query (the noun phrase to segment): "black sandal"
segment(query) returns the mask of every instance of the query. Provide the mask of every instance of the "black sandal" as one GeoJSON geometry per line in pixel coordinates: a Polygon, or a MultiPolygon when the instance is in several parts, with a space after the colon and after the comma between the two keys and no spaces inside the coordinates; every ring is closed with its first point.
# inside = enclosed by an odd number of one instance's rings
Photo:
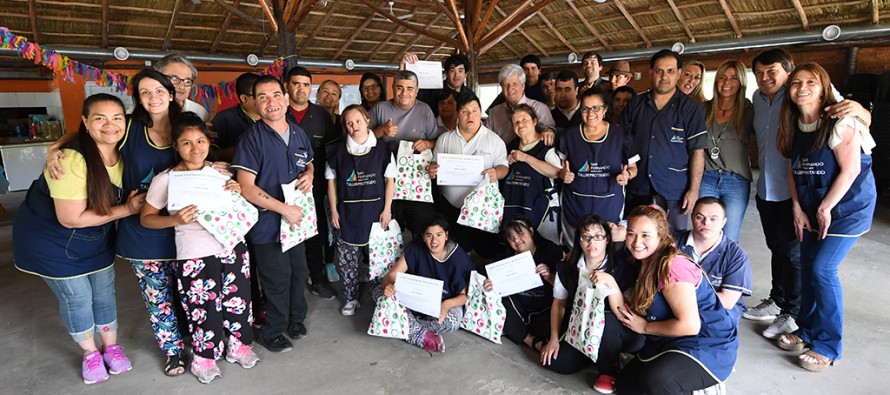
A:
{"type": "Polygon", "coordinates": [[[166,359],[164,370],[164,374],[167,376],[173,377],[181,375],[185,373],[186,367],[181,355],[168,355],[166,359]],[[177,369],[181,369],[182,371],[176,372],[177,369]]]}

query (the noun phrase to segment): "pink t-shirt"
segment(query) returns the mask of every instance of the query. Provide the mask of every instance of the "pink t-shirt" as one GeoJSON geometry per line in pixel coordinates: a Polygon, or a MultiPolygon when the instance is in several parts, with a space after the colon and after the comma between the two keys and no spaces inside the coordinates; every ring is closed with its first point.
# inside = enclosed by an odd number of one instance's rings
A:
{"type": "MultiPolygon", "coordinates": [[[[182,260],[198,258],[216,255],[225,251],[227,249],[220,243],[205,229],[199,223],[195,222],[184,225],[179,225],[175,226],[175,240],[178,260],[182,260]]],[[[168,176],[169,170],[157,174],[153,179],[146,196],[146,202],[155,208],[162,209],[167,206],[169,174],[168,176]]],[[[175,215],[179,210],[170,211],[170,215],[175,215]]]]}
{"type": "MultiPolygon", "coordinates": [[[[697,287],[702,278],[702,273],[698,266],[687,258],[682,256],[676,256],[671,262],[669,271],[669,275],[671,282],[687,282],[697,287]]],[[[659,290],[663,289],[664,284],[659,284],[659,290]]]]}

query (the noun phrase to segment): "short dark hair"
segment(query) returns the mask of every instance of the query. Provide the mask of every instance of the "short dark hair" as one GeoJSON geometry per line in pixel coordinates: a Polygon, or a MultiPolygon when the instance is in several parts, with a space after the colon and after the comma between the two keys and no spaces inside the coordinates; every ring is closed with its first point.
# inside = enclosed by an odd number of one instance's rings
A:
{"type": "Polygon", "coordinates": [[[603,64],[603,60],[601,55],[598,53],[594,51],[588,51],[583,54],[581,61],[582,63],[589,58],[594,57],[596,58],[598,63],[601,65],[603,64]]]}
{"type": "Polygon", "coordinates": [[[536,65],[539,69],[540,68],[542,64],[540,59],[537,55],[531,54],[530,54],[521,58],[519,65],[521,66],[528,63],[532,63],[536,65]]]}
{"type": "Polygon", "coordinates": [[[612,95],[610,92],[597,88],[590,88],[581,93],[578,99],[580,102],[589,97],[599,97],[607,108],[611,109],[612,101],[612,95]]]}
{"type": "Polygon", "coordinates": [[[523,112],[529,115],[533,121],[537,121],[538,117],[533,108],[527,104],[521,103],[513,107],[510,116],[512,120],[512,115],[518,112],[523,112]]]}
{"type": "Polygon", "coordinates": [[[576,264],[583,255],[582,247],[580,245],[581,234],[587,229],[593,226],[597,226],[603,229],[606,236],[605,250],[606,254],[606,264],[605,271],[611,273],[613,267],[618,263],[616,254],[612,242],[611,227],[608,221],[596,214],[590,214],[585,215],[578,220],[578,224],[575,229],[574,244],[571,252],[570,267],[577,268],[576,264]]]}
{"type": "Polygon", "coordinates": [[[534,240],[536,234],[535,227],[532,223],[530,218],[522,214],[518,214],[504,220],[501,226],[500,235],[503,242],[507,243],[509,240],[511,235],[520,234],[523,230],[527,231],[532,235],[534,240]]]}
{"type": "MultiPolygon", "coordinates": [[[[450,222],[440,213],[436,212],[429,216],[423,223],[421,229],[421,235],[426,232],[427,229],[434,226],[440,226],[446,232],[450,232],[450,222]]],[[[422,237],[420,237],[418,241],[422,242],[422,237]]]]}
{"type": "Polygon", "coordinates": [[[552,72],[547,72],[543,74],[540,78],[540,80],[544,81],[557,80],[558,76],[559,75],[555,72],[550,71],[552,72]]]}
{"type": "Polygon", "coordinates": [[[757,63],[765,66],[775,63],[779,63],[788,74],[794,70],[794,66],[791,54],[786,50],[782,48],[772,48],[759,53],[752,61],[752,71],[757,63]]]}
{"type": "Polygon", "coordinates": [[[459,93],[453,89],[445,88],[446,89],[441,89],[439,93],[436,98],[436,103],[446,100],[450,97],[454,98],[456,103],[458,101],[459,93]]]}
{"type": "Polygon", "coordinates": [[[481,108],[481,104],[479,98],[475,94],[471,92],[460,94],[457,98],[457,104],[456,109],[458,111],[467,105],[475,101],[481,108]]]}
{"type": "Polygon", "coordinates": [[[310,79],[311,82],[312,77],[311,73],[305,68],[301,66],[296,66],[287,71],[285,81],[289,81],[294,76],[304,76],[310,79]]]}
{"type": "Polygon", "coordinates": [[[556,78],[557,81],[561,81],[565,82],[570,80],[573,81],[575,87],[577,87],[579,83],[578,76],[574,71],[568,70],[563,70],[559,72],[556,78]]]}
{"type": "Polygon", "coordinates": [[[650,69],[654,69],[654,66],[657,60],[664,58],[671,57],[675,59],[677,63],[677,70],[681,69],[683,66],[680,54],[676,52],[669,49],[664,49],[655,53],[650,59],[650,69]]]}
{"type": "Polygon", "coordinates": [[[241,95],[253,96],[253,86],[256,81],[260,76],[254,73],[247,72],[240,75],[236,80],[235,87],[236,93],[240,100],[241,95]]]}
{"type": "Polygon", "coordinates": [[[273,83],[277,84],[281,90],[282,94],[287,92],[282,81],[275,77],[270,75],[263,75],[258,78],[254,83],[252,88],[254,98],[256,95],[256,88],[260,85],[264,84],[273,83]]]}
{"type": "Polygon", "coordinates": [[[466,55],[462,54],[455,54],[448,57],[443,63],[443,67],[446,72],[453,67],[463,65],[466,72],[470,72],[470,63],[466,55]]]}
{"type": "Polygon", "coordinates": [[[174,143],[177,141],[186,130],[193,128],[200,130],[209,140],[210,138],[210,132],[202,118],[195,113],[190,111],[182,113],[173,126],[172,135],[172,139],[174,143]]]}
{"type": "Polygon", "coordinates": [[[628,85],[624,85],[615,89],[614,93],[613,91],[613,96],[618,94],[619,93],[630,93],[632,97],[632,98],[637,96],[637,91],[632,87],[628,85]]]}
{"type": "Polygon", "coordinates": [[[710,196],[706,196],[698,199],[694,204],[693,211],[702,205],[709,204],[718,204],[723,210],[725,215],[726,211],[726,206],[725,202],[721,199],[717,197],[710,196]]]}

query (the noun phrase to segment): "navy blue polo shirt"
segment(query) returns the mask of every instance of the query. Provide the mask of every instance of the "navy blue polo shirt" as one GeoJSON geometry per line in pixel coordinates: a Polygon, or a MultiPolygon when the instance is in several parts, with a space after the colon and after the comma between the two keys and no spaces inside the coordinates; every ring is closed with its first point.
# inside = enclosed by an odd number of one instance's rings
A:
{"type": "MultiPolygon", "coordinates": [[[[701,259],[697,263],[707,275],[709,281],[717,291],[725,289],[741,292],[743,296],[751,296],[751,289],[753,284],[751,262],[744,250],[735,242],[727,238],[724,233],[719,242],[701,259]]],[[[676,242],[679,249],[691,257],[695,256],[692,246],[687,243],[692,231],[685,231],[678,237],[676,242]]],[[[736,303],[735,309],[738,316],[747,309],[742,297],[736,303]]]]}
{"type": "Polygon", "coordinates": [[[241,103],[235,106],[224,110],[217,113],[212,120],[213,130],[218,133],[217,139],[214,143],[214,146],[219,149],[224,149],[234,147],[237,143],[239,138],[252,126],[257,122],[248,116],[246,111],[243,109],[241,103]]]}
{"type": "MultiPolygon", "coordinates": [[[[326,164],[325,151],[322,147],[338,140],[340,135],[340,130],[336,129],[334,121],[331,116],[324,108],[312,103],[308,103],[308,108],[306,113],[301,122],[297,122],[292,112],[292,108],[288,108],[287,117],[288,121],[297,125],[304,131],[306,135],[311,141],[313,150],[317,153],[318,164],[326,164]]],[[[324,176],[324,165],[315,166],[314,183],[314,194],[321,196],[325,196],[327,191],[327,182],[324,176]]]]}
{"type": "Polygon", "coordinates": [[[680,200],[688,187],[688,168],[691,156],[694,151],[708,148],[707,130],[701,105],[677,89],[674,95],[660,111],[656,108],[651,91],[636,96],[624,111],[620,123],[624,129],[633,135],[634,145],[641,158],[638,164],[638,176],[630,181],[627,188],[628,193],[641,196],[657,193],[669,200],[680,200]]]}
{"type": "MultiPolygon", "coordinates": [[[[288,121],[290,137],[287,146],[280,135],[265,122],[257,122],[243,135],[237,145],[231,167],[236,170],[245,170],[256,175],[255,184],[273,198],[280,201],[284,199],[281,185],[294,181],[314,159],[312,144],[304,131],[292,122],[288,121]]],[[[260,208],[259,219],[249,233],[252,242],[257,244],[276,243],[280,241],[280,226],[281,214],[260,208]]]]}

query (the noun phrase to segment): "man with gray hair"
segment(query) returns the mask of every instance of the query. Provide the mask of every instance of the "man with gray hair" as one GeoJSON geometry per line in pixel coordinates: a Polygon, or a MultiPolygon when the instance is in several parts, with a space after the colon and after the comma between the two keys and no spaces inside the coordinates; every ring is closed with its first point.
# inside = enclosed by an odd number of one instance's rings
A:
{"type": "Polygon", "coordinates": [[[179,53],[174,52],[165,56],[153,64],[154,69],[165,75],[169,78],[175,89],[175,98],[184,112],[190,111],[195,113],[205,122],[209,121],[209,115],[207,110],[201,105],[189,99],[191,94],[193,85],[197,77],[197,70],[191,61],[185,56],[179,53]]]}
{"type": "Polygon", "coordinates": [[[553,145],[556,136],[555,125],[549,109],[546,104],[536,100],[530,99],[525,96],[525,73],[520,66],[513,64],[508,64],[501,69],[497,77],[506,101],[491,108],[486,123],[486,127],[495,132],[508,145],[516,137],[511,120],[512,108],[519,104],[526,104],[533,108],[537,117],[537,130],[541,132],[546,145],[553,145]]]}

